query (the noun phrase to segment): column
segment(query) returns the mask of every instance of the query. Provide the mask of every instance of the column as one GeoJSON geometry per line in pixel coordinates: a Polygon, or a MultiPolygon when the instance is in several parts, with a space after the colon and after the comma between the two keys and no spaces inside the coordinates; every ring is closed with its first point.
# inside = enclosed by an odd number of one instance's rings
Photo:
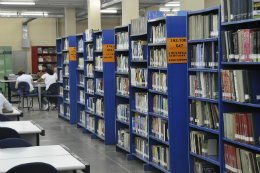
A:
{"type": "Polygon", "coordinates": [[[191,10],[192,11],[201,10],[205,8],[205,0],[180,0],[180,10],[185,11],[191,10]]]}
{"type": "Polygon", "coordinates": [[[100,0],[88,0],[88,28],[91,29],[101,29],[101,14],[100,10],[101,8],[101,4],[100,0]]]}
{"type": "Polygon", "coordinates": [[[132,24],[131,23],[131,19],[135,19],[139,18],[139,0],[122,0],[122,25],[132,24]]]}
{"type": "Polygon", "coordinates": [[[145,9],[144,14],[146,16],[147,16],[147,12],[150,11],[160,11],[160,7],[158,6],[152,6],[154,7],[149,7],[145,9]]]}
{"type": "Polygon", "coordinates": [[[65,7],[65,32],[66,36],[76,35],[76,18],[75,7],[65,7]]]}

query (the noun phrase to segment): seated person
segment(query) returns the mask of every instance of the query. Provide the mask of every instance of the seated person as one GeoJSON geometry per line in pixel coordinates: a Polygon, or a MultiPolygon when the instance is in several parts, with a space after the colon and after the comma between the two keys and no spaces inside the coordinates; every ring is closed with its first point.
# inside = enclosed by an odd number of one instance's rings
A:
{"type": "Polygon", "coordinates": [[[7,113],[12,113],[13,111],[13,107],[12,106],[0,92],[0,114],[7,113]]]}
{"type": "MultiPolygon", "coordinates": [[[[42,104],[43,102],[42,108],[43,110],[47,110],[49,106],[47,102],[44,98],[47,94],[50,95],[55,94],[57,93],[52,93],[49,91],[48,90],[51,84],[56,83],[57,79],[57,75],[54,75],[53,71],[51,69],[47,68],[46,71],[47,73],[42,76],[37,82],[42,81],[44,81],[46,85],[46,90],[41,93],[42,97],[42,104]]],[[[50,103],[52,108],[55,107],[55,104],[53,99],[51,98],[49,98],[50,103]]]]}
{"type": "MultiPolygon", "coordinates": [[[[42,66],[42,70],[41,71],[37,73],[41,78],[43,74],[44,75],[46,73],[47,65],[43,64],[42,66]]],[[[41,82],[40,80],[39,82],[41,82]]]]}
{"type": "MultiPolygon", "coordinates": [[[[31,75],[29,75],[25,74],[24,70],[22,69],[21,68],[18,72],[19,77],[17,79],[16,83],[15,88],[18,89],[18,85],[20,82],[26,82],[28,83],[30,87],[29,92],[24,93],[26,94],[34,94],[38,93],[38,88],[34,88],[33,85],[33,80],[31,75]]],[[[21,95],[22,93],[18,90],[18,92],[17,93],[21,95]]]]}

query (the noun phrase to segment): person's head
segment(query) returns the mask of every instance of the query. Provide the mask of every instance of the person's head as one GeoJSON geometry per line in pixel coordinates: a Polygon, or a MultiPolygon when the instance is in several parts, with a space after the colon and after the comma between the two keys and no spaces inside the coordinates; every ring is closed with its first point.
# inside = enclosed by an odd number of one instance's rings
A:
{"type": "Polygon", "coordinates": [[[46,71],[49,75],[53,75],[54,74],[52,70],[48,68],[47,67],[46,71]]]}
{"type": "Polygon", "coordinates": [[[19,77],[20,76],[26,73],[24,71],[22,67],[18,72],[19,77]]]}
{"type": "Polygon", "coordinates": [[[46,71],[47,67],[48,66],[44,64],[43,66],[42,64],[42,71],[46,71]]]}
{"type": "Polygon", "coordinates": [[[57,73],[57,67],[54,68],[54,73],[57,73]]]}

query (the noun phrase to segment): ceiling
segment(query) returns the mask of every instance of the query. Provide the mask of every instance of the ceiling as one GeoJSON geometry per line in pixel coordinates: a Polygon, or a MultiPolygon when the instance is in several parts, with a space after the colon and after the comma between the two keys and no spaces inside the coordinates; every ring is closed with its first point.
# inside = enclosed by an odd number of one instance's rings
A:
{"type": "MultiPolygon", "coordinates": [[[[76,9],[76,14],[87,12],[87,0],[0,0],[0,2],[34,2],[37,4],[33,5],[0,5],[0,12],[4,13],[9,12],[19,12],[17,13],[26,12],[42,12],[47,13],[50,15],[64,15],[64,7],[75,7],[76,9]]],[[[172,0],[139,0],[140,14],[142,13],[142,9],[153,6],[159,6],[164,7],[165,2],[174,1],[172,0]]],[[[109,2],[114,1],[119,1],[117,0],[101,0],[102,7],[103,6],[105,6],[110,8],[111,9],[117,9],[118,13],[112,15],[121,15],[122,11],[122,7],[121,3],[117,3],[110,6],[106,6],[109,2]]]]}

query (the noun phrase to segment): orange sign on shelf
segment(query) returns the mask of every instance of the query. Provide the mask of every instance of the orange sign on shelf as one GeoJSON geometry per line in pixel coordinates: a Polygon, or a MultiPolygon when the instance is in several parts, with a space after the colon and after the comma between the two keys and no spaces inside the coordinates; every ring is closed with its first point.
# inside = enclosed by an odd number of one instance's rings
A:
{"type": "Polygon", "coordinates": [[[76,47],[69,47],[69,49],[70,61],[76,61],[76,47]]]}
{"type": "Polygon", "coordinates": [[[103,45],[103,62],[115,62],[115,57],[114,48],[114,44],[105,44],[107,45],[103,45]]]}
{"type": "Polygon", "coordinates": [[[187,38],[167,38],[168,50],[168,63],[187,63],[187,38]]]}

